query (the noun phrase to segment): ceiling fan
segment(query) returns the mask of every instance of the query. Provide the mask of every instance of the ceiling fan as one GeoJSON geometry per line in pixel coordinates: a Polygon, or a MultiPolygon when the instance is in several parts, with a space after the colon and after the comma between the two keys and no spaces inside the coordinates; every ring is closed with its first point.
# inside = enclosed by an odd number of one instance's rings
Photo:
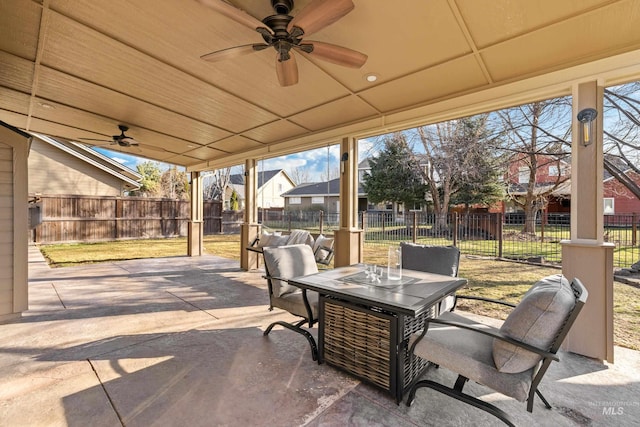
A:
{"type": "Polygon", "coordinates": [[[202,56],[201,59],[212,62],[232,58],[273,47],[276,52],[276,73],[281,86],[295,85],[298,81],[298,69],[293,51],[296,50],[320,59],[340,65],[359,69],[367,61],[367,55],[348,48],[318,41],[303,40],[303,38],[328,26],[343,17],[355,7],[352,0],[313,0],[295,16],[289,15],[294,5],[293,0],[270,0],[275,14],[266,17],[261,21],[223,0],[197,0],[202,4],[235,21],[256,31],[262,36],[264,43],[242,45],[213,52],[202,56]]]}
{"type": "Polygon", "coordinates": [[[122,147],[126,147],[137,146],[140,144],[129,136],[125,135],[125,132],[129,130],[128,126],[120,124],[118,127],[121,132],[119,135],[113,135],[111,140],[107,140],[87,138],[78,138],[80,139],[90,141],[95,141],[108,142],[112,145],[118,145],[122,147]]]}

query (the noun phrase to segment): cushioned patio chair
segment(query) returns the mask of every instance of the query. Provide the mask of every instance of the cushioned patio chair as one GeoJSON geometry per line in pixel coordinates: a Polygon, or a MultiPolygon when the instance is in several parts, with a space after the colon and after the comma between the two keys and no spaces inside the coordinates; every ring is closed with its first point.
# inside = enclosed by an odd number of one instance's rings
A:
{"type": "MultiPolygon", "coordinates": [[[[408,269],[450,276],[457,277],[460,257],[460,252],[457,247],[451,246],[422,245],[406,242],[401,242],[402,258],[402,267],[408,269]]],[[[455,307],[456,296],[448,296],[439,303],[439,312],[450,311],[455,307]]]]}
{"type": "Polygon", "coordinates": [[[552,361],[559,361],[557,351],[587,299],[587,291],[579,280],[575,279],[570,283],[562,275],[553,275],[540,280],[527,291],[518,305],[471,297],[494,303],[501,303],[515,307],[499,329],[475,322],[458,313],[447,312],[435,319],[426,319],[422,334],[414,334],[409,349],[413,357],[419,357],[457,373],[458,377],[452,389],[428,379],[419,381],[411,387],[406,404],[410,406],[419,388],[428,387],[481,409],[497,417],[509,425],[514,425],[508,414],[492,404],[462,392],[463,386],[469,379],[521,402],[527,401],[527,411],[532,412],[534,399],[537,394],[547,408],[552,407],[538,390],[538,386],[552,361]]]}
{"type": "Polygon", "coordinates": [[[334,254],[334,238],[323,236],[325,235],[320,234],[315,240],[313,248],[314,255],[317,263],[326,266],[330,264],[333,258],[334,254]]]}
{"type": "Polygon", "coordinates": [[[287,279],[319,272],[312,248],[305,244],[278,247],[264,247],[263,252],[270,303],[270,310],[277,307],[303,319],[293,324],[282,321],[277,321],[268,326],[264,333],[265,336],[269,334],[275,325],[279,325],[298,333],[306,337],[311,347],[313,361],[318,361],[318,352],[316,342],[310,332],[302,328],[306,322],[311,329],[317,321],[318,311],[318,294],[295,286],[289,283],[287,279]]]}

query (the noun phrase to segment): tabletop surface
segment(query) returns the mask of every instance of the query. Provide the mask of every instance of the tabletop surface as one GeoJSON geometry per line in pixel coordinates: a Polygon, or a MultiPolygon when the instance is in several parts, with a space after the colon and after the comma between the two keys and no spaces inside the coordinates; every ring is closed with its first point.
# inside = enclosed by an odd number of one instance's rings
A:
{"type": "Polygon", "coordinates": [[[453,293],[467,283],[466,279],[411,270],[403,269],[401,280],[388,280],[385,273],[378,284],[366,278],[364,263],[355,265],[326,270],[314,274],[289,279],[293,284],[301,288],[315,291],[321,294],[331,296],[356,303],[374,306],[400,314],[410,315],[414,317],[427,310],[446,295],[453,293]]]}

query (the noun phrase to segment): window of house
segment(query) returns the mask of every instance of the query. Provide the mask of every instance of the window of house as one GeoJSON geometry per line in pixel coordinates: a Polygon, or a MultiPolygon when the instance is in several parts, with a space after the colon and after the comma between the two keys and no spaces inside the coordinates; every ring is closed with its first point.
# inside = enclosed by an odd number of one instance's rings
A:
{"type": "Polygon", "coordinates": [[[523,166],[525,167],[519,167],[518,172],[518,182],[521,184],[525,184],[529,183],[529,176],[530,172],[528,166],[523,166]]]}
{"type": "Polygon", "coordinates": [[[604,212],[602,212],[606,215],[613,215],[615,212],[615,202],[614,198],[605,198],[603,199],[604,205],[604,212]]]}
{"type": "Polygon", "coordinates": [[[282,183],[278,183],[277,188],[278,186],[278,192],[282,193],[283,191],[283,185],[282,183]]]}
{"type": "Polygon", "coordinates": [[[311,202],[313,204],[324,204],[324,196],[314,196],[316,197],[312,197],[311,202]]]}
{"type": "Polygon", "coordinates": [[[551,176],[559,176],[559,170],[557,165],[550,165],[548,171],[548,175],[551,176]]]}
{"type": "Polygon", "coordinates": [[[301,204],[301,197],[290,197],[289,199],[289,203],[290,205],[295,204],[301,204]]]}

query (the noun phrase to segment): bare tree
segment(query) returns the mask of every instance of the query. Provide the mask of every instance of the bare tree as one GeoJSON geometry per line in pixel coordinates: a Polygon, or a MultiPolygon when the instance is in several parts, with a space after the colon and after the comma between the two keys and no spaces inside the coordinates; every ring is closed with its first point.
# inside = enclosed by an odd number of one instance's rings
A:
{"type": "Polygon", "coordinates": [[[526,218],[522,233],[535,233],[535,220],[538,212],[546,206],[549,196],[557,190],[561,184],[569,179],[570,173],[564,166],[570,152],[571,106],[568,98],[557,98],[532,103],[496,112],[499,119],[497,126],[502,129],[501,147],[507,154],[508,161],[506,181],[509,185],[507,190],[508,196],[515,204],[523,209],[526,218]],[[555,173],[550,173],[550,167],[555,169],[555,173]]]}
{"type": "Polygon", "coordinates": [[[632,83],[606,89],[604,93],[605,122],[604,137],[604,149],[607,154],[604,159],[604,166],[606,170],[632,192],[636,197],[640,198],[640,188],[632,178],[628,176],[627,170],[640,174],[639,162],[640,138],[640,82],[632,83]]]}
{"type": "Polygon", "coordinates": [[[423,179],[427,186],[433,205],[436,216],[436,232],[441,231],[447,228],[447,214],[453,198],[462,188],[466,188],[467,184],[486,180],[484,174],[491,169],[478,166],[488,162],[492,155],[489,149],[489,141],[486,130],[488,115],[481,115],[417,128],[417,134],[424,150],[423,156],[416,155],[422,166],[423,179]]]}
{"type": "Polygon", "coordinates": [[[204,182],[203,186],[204,198],[210,200],[217,200],[224,201],[225,189],[229,186],[231,173],[231,168],[226,168],[213,171],[204,176],[204,182]]]}
{"type": "Polygon", "coordinates": [[[311,182],[310,178],[309,169],[299,166],[291,170],[289,174],[294,182],[295,185],[298,185],[311,182]]]}

